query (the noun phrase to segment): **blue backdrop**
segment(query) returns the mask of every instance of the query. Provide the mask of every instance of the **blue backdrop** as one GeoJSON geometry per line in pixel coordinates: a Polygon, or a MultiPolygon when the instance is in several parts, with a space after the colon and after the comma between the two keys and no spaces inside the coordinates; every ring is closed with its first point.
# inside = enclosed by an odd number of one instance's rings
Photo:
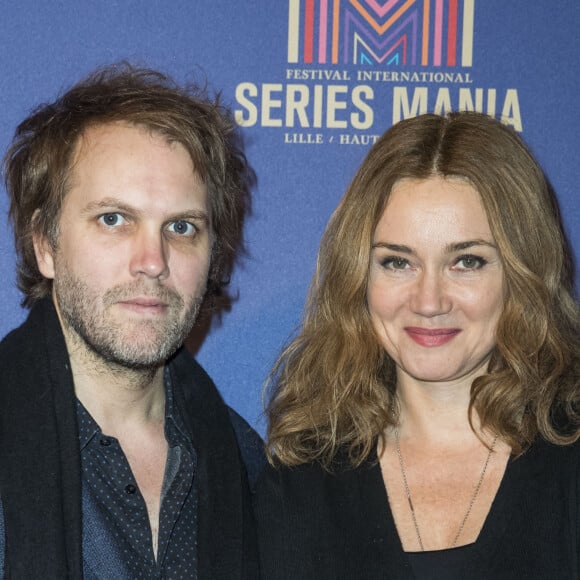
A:
{"type": "MultiPolygon", "coordinates": [[[[580,93],[580,1],[576,0],[351,0],[171,0],[50,1],[22,0],[4,8],[0,22],[2,97],[0,113],[0,148],[4,151],[17,124],[37,105],[51,99],[97,66],[124,59],[166,71],[180,81],[196,79],[220,90],[242,128],[247,156],[258,177],[253,193],[253,212],[245,227],[249,256],[237,270],[231,285],[240,296],[230,312],[211,328],[196,356],[216,381],[226,400],[262,432],[260,389],[275,356],[299,322],[320,236],[329,216],[374,139],[398,119],[419,113],[471,107],[501,118],[521,131],[543,166],[560,199],[567,230],[577,254],[580,247],[580,201],[578,190],[580,115],[577,100],[580,93]]],[[[25,316],[15,284],[13,243],[6,219],[0,229],[0,264],[3,273],[0,291],[0,336],[19,324],[25,316]]],[[[0,213],[7,215],[6,195],[1,195],[0,213]]]]}

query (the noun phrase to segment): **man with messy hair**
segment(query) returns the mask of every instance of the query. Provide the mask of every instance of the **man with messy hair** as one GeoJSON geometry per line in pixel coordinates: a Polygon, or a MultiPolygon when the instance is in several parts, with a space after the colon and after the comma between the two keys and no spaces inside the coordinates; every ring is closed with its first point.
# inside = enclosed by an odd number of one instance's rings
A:
{"type": "Polygon", "coordinates": [[[5,159],[5,177],[18,259],[18,283],[30,312],[27,320],[0,343],[0,494],[2,505],[4,576],[18,578],[147,578],[252,579],[257,578],[254,533],[249,501],[248,472],[252,480],[261,464],[261,446],[252,428],[224,404],[210,378],[182,346],[206,298],[216,295],[227,279],[240,241],[247,189],[245,158],[234,142],[233,122],[220,105],[199,89],[178,87],[166,75],[122,64],[97,71],[53,102],[38,109],[20,124],[5,159]]]}

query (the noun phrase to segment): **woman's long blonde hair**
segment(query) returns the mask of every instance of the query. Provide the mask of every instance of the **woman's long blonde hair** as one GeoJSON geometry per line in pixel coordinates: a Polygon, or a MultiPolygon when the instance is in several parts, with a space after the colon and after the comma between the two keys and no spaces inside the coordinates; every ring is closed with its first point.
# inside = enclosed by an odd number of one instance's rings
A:
{"type": "Polygon", "coordinates": [[[373,234],[395,183],[404,178],[425,179],[435,175],[467,179],[480,194],[504,266],[506,298],[496,333],[497,343],[486,374],[472,383],[470,411],[475,409],[483,426],[495,431],[517,453],[526,449],[538,435],[558,445],[578,439],[580,388],[579,308],[574,293],[572,257],[562,227],[555,199],[537,162],[516,132],[482,114],[464,112],[442,116],[424,115],[398,123],[386,132],[369,153],[330,220],[323,237],[300,331],[282,352],[268,382],[267,416],[269,420],[267,447],[271,460],[290,466],[315,461],[329,468],[338,451],[345,450],[353,467],[363,462],[372,452],[386,426],[397,424],[395,365],[380,344],[370,320],[366,296],[373,234]]]}

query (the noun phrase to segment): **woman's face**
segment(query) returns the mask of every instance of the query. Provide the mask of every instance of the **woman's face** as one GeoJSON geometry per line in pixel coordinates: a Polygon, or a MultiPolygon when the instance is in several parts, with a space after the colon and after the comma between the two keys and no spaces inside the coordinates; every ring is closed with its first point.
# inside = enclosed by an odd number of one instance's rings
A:
{"type": "Polygon", "coordinates": [[[374,234],[367,297],[368,305],[374,326],[386,351],[396,363],[399,381],[407,377],[423,382],[471,381],[484,372],[496,342],[495,333],[504,302],[502,263],[478,192],[464,180],[434,177],[424,180],[402,180],[396,184],[374,234]]]}

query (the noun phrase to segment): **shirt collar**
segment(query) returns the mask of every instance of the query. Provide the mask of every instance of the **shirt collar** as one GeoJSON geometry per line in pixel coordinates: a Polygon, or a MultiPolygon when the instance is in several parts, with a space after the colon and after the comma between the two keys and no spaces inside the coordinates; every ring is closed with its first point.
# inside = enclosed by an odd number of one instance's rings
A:
{"type": "MultiPolygon", "coordinates": [[[[173,392],[173,386],[170,373],[167,365],[164,370],[164,387],[166,400],[165,409],[165,423],[164,428],[166,440],[171,447],[182,444],[192,446],[191,438],[186,429],[181,416],[176,407],[173,392]]],[[[79,434],[79,442],[81,451],[86,447],[93,438],[102,434],[102,430],[78,398],[76,399],[77,419],[79,434]]]]}

